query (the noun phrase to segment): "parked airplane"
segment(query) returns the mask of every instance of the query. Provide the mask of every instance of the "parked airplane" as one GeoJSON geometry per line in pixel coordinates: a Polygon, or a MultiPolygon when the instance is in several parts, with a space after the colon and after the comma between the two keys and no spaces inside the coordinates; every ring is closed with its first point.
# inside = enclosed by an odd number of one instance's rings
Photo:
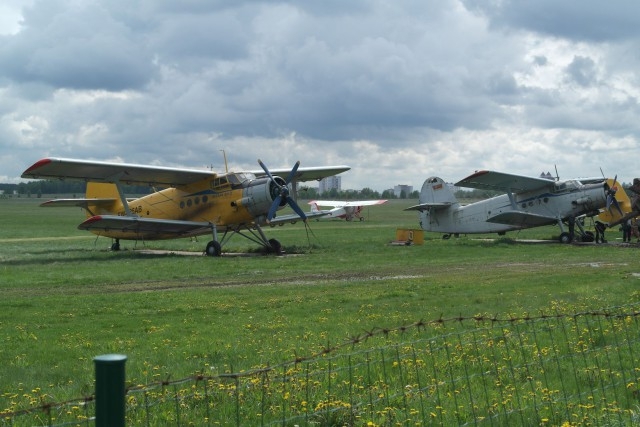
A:
{"type": "MultiPolygon", "coordinates": [[[[615,197],[620,207],[620,211],[615,210],[603,209],[598,216],[598,220],[608,227],[613,227],[629,219],[637,217],[640,213],[640,198],[638,192],[640,192],[640,180],[635,179],[634,185],[628,189],[634,194],[631,199],[622,186],[618,187],[615,197]]],[[[616,186],[616,182],[610,179],[606,182],[612,187],[616,186]]]]}
{"type": "Polygon", "coordinates": [[[281,252],[281,245],[276,239],[267,239],[261,226],[282,224],[324,215],[303,212],[291,195],[290,187],[301,181],[317,180],[349,170],[349,166],[312,167],[300,168],[298,161],[290,171],[281,169],[270,172],[261,160],[257,161],[263,170],[218,174],[212,171],[56,158],[45,158],[35,163],[23,172],[22,178],[82,180],[87,182],[86,197],[81,199],[59,199],[46,202],[41,206],[79,206],[86,210],[87,218],[77,228],[114,239],[112,250],[120,249],[120,239],[135,240],[152,240],[177,238],[211,234],[214,238],[206,245],[205,254],[220,257],[223,245],[235,234],[239,234],[275,253],[281,252]],[[156,186],[165,188],[140,198],[126,199],[123,189],[123,184],[156,186]],[[288,204],[296,214],[276,216],[276,211],[288,204]],[[222,238],[217,237],[219,232],[224,232],[222,238]]]}
{"type": "Polygon", "coordinates": [[[563,224],[575,225],[583,232],[580,222],[574,220],[582,215],[598,215],[600,208],[620,208],[615,198],[616,185],[610,186],[604,178],[596,182],[584,184],[577,180],[558,181],[483,170],[475,173],[456,183],[455,186],[462,187],[505,191],[506,194],[463,206],[459,203],[451,190],[441,178],[431,177],[424,182],[420,195],[420,204],[406,209],[419,211],[420,224],[423,230],[445,233],[444,238],[448,238],[452,235],[480,233],[497,233],[501,235],[508,231],[557,224],[561,231],[559,240],[564,243],[572,242],[573,234],[564,230],[563,224]]]}
{"type": "Polygon", "coordinates": [[[350,222],[356,218],[363,222],[365,219],[361,214],[364,206],[370,206],[383,204],[388,200],[346,201],[315,200],[308,202],[311,207],[311,213],[323,212],[327,215],[323,217],[330,218],[340,218],[350,222]],[[321,206],[332,207],[330,210],[324,210],[320,209],[321,206]]]}

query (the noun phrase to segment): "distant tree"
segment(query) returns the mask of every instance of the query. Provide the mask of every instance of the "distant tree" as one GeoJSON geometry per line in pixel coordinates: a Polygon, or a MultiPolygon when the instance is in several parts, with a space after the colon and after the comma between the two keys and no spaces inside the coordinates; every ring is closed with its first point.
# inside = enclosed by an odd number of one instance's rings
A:
{"type": "Polygon", "coordinates": [[[382,198],[385,199],[394,199],[398,198],[395,196],[395,194],[392,189],[387,189],[382,192],[382,198]]]}

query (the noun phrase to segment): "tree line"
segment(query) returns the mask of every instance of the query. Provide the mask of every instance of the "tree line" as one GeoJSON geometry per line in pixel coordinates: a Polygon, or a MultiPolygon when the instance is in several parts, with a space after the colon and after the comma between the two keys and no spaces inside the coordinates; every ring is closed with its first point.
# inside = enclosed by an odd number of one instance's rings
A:
{"type": "MultiPolygon", "coordinates": [[[[86,186],[85,182],[73,181],[51,180],[40,180],[38,181],[24,182],[16,184],[0,184],[0,192],[6,196],[16,194],[20,197],[35,197],[39,198],[45,195],[58,195],[63,194],[78,197],[84,195],[86,186]]],[[[298,190],[298,195],[302,198],[310,200],[322,197],[343,200],[376,199],[403,199],[412,198],[417,199],[419,195],[419,191],[414,191],[408,194],[403,191],[397,196],[392,189],[385,190],[381,193],[370,188],[364,188],[361,190],[340,190],[334,189],[320,194],[317,188],[300,186],[298,190]]],[[[125,186],[123,191],[127,194],[133,194],[140,195],[149,194],[155,190],[148,186],[125,186]]]]}
{"type": "MultiPolygon", "coordinates": [[[[76,181],[46,180],[38,181],[24,182],[16,184],[0,184],[0,193],[7,195],[16,194],[21,197],[40,197],[47,195],[63,194],[76,196],[85,195],[85,183],[76,181]]],[[[342,190],[332,189],[326,192],[320,193],[317,188],[302,186],[298,189],[298,196],[309,201],[321,197],[342,200],[395,199],[419,199],[419,191],[415,190],[407,194],[404,190],[398,195],[391,189],[380,192],[367,187],[360,190],[342,190]]],[[[460,199],[467,199],[480,200],[497,196],[505,192],[497,191],[476,189],[470,190],[456,190],[455,196],[460,199]]],[[[124,185],[125,194],[145,195],[154,191],[150,186],[138,186],[124,185]]],[[[631,185],[623,183],[622,187],[626,189],[631,185]]]]}

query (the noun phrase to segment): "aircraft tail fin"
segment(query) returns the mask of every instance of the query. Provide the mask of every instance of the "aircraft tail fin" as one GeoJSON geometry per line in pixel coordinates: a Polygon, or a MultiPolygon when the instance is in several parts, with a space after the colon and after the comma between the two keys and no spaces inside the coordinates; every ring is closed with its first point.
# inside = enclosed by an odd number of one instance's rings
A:
{"type": "Polygon", "coordinates": [[[428,205],[430,204],[438,206],[450,206],[458,204],[458,201],[450,187],[440,178],[436,177],[429,177],[424,183],[422,187],[419,200],[421,205],[428,205]]]}
{"type": "Polygon", "coordinates": [[[319,212],[320,210],[317,203],[314,201],[312,201],[308,203],[311,207],[311,212],[319,212]]]}
{"type": "Polygon", "coordinates": [[[85,198],[84,199],[88,216],[91,216],[105,214],[113,214],[122,209],[122,204],[118,190],[116,185],[111,183],[87,182],[85,198]]]}

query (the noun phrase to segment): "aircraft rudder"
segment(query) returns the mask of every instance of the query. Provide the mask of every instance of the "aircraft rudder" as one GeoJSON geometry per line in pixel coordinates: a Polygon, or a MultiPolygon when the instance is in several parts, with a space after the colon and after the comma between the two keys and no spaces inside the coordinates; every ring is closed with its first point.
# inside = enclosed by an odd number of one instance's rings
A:
{"type": "Polygon", "coordinates": [[[120,196],[116,185],[112,183],[93,182],[89,181],[87,183],[85,195],[86,199],[100,199],[101,203],[91,204],[89,201],[87,215],[92,216],[100,214],[105,214],[114,213],[123,207],[120,200],[120,196]],[[113,203],[105,203],[103,199],[113,199],[113,203]]]}
{"type": "Polygon", "coordinates": [[[420,195],[420,203],[444,203],[457,204],[458,202],[450,185],[440,178],[434,176],[426,179],[423,184],[420,195]]]}

